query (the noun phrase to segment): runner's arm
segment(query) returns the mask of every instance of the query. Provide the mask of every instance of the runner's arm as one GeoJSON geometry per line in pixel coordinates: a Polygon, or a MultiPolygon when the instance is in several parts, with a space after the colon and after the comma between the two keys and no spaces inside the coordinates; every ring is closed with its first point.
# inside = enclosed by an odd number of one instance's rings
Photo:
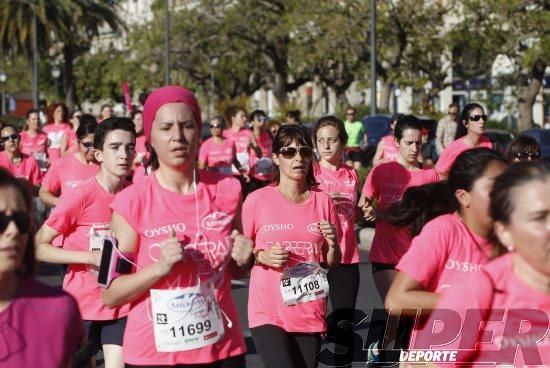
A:
{"type": "Polygon", "coordinates": [[[84,251],[68,250],[52,245],[52,240],[60,234],[58,232],[46,224],[44,224],[37,233],[35,241],[36,258],[40,261],[57,264],[83,264],[99,266],[101,259],[101,252],[84,251]]]}
{"type": "Polygon", "coordinates": [[[55,207],[59,202],[59,197],[54,196],[51,192],[46,189],[42,187],[41,187],[38,193],[39,198],[46,204],[51,207],[55,207]]]}
{"type": "Polygon", "coordinates": [[[380,140],[377,146],[375,154],[373,158],[373,166],[375,166],[383,162],[382,160],[383,154],[383,142],[384,141],[380,140]]]}
{"type": "Polygon", "coordinates": [[[412,316],[416,316],[418,309],[423,314],[429,315],[436,306],[439,299],[439,295],[433,292],[425,291],[424,287],[420,283],[403,272],[398,273],[390,288],[385,301],[385,307],[389,315],[397,315],[404,314],[412,316]]]}

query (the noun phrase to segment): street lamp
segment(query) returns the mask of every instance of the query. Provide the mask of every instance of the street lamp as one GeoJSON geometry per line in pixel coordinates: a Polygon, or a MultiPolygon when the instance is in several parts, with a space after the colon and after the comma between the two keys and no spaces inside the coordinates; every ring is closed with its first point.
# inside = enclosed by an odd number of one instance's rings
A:
{"type": "Polygon", "coordinates": [[[6,98],[5,83],[7,79],[7,76],[3,70],[0,70],[0,82],[2,85],[2,93],[1,104],[2,102],[1,110],[1,114],[2,116],[6,115],[5,106],[6,108],[6,98]]]}
{"type": "Polygon", "coordinates": [[[219,58],[215,57],[211,59],[210,64],[210,102],[208,112],[208,119],[209,119],[214,115],[215,97],[215,80],[214,71],[217,66],[219,62],[219,58]]]}
{"type": "Polygon", "coordinates": [[[58,79],[60,76],[61,72],[58,66],[56,65],[55,65],[52,67],[51,74],[54,80],[55,91],[55,95],[57,98],[59,90],[58,87],[58,79]]]}

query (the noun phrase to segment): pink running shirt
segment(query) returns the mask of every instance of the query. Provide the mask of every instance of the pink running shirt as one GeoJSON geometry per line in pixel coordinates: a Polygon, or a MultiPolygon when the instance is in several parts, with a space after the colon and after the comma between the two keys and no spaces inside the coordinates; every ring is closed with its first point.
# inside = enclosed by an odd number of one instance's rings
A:
{"type": "Polygon", "coordinates": [[[100,170],[99,165],[93,164],[84,164],[77,159],[74,153],[61,158],[52,164],[52,165],[44,177],[42,187],[49,191],[52,194],[56,196],[62,194],[69,189],[74,188],[84,181],[92,176],[100,170]]]}
{"type": "MultiPolygon", "coordinates": [[[[445,148],[441,154],[434,168],[440,173],[444,174],[448,174],[453,164],[458,156],[463,152],[474,148],[469,146],[464,142],[465,136],[454,141],[445,148]]],[[[493,147],[492,143],[488,137],[482,136],[481,140],[479,144],[476,148],[483,147],[492,149],[493,147]]]]}
{"type": "Polygon", "coordinates": [[[550,295],[534,289],[528,285],[514,273],[512,261],[517,255],[510,253],[497,258],[485,265],[481,271],[464,275],[463,280],[456,280],[451,289],[443,293],[436,310],[432,313],[421,334],[417,339],[411,340],[411,346],[415,349],[426,349],[433,345],[439,345],[432,349],[443,350],[459,350],[456,363],[477,363],[479,367],[483,362],[491,365],[523,367],[528,366],[550,366],[550,336],[548,331],[550,324],[550,295]],[[447,336],[438,338],[431,333],[433,324],[441,326],[441,322],[435,321],[442,321],[448,329],[447,336]]]}
{"type": "Polygon", "coordinates": [[[250,279],[248,307],[249,326],[252,328],[268,324],[279,326],[288,332],[321,333],[326,331],[326,298],[311,301],[291,306],[285,306],[280,290],[281,275],[285,267],[291,267],[301,262],[308,261],[323,262],[322,249],[326,242],[323,236],[316,228],[316,224],[323,220],[331,222],[340,230],[336,209],[333,202],[327,194],[317,188],[313,188],[306,202],[299,204],[291,203],[283,197],[276,186],[268,185],[249,194],[243,206],[242,217],[244,235],[254,240],[256,249],[266,249],[278,243],[290,251],[291,257],[285,266],[277,269],[261,265],[253,267],[250,279]]]}
{"type": "Polygon", "coordinates": [[[17,165],[13,164],[8,157],[6,152],[0,152],[0,166],[5,168],[16,177],[23,178],[27,180],[33,185],[39,185],[42,181],[42,174],[38,163],[35,158],[28,155],[22,153],[22,158],[21,162],[17,165]]]}
{"type": "Polygon", "coordinates": [[[269,132],[266,130],[257,138],[257,142],[260,149],[262,153],[262,157],[258,158],[254,150],[251,150],[250,155],[250,160],[251,174],[255,179],[269,182],[273,179],[274,171],[272,157],[272,148],[273,140],[269,132]]]}
{"type": "Polygon", "coordinates": [[[84,338],[84,327],[76,304],[73,298],[61,290],[44,285],[31,278],[21,278],[16,295],[12,301],[4,310],[0,311],[0,366],[5,367],[37,367],[52,368],[65,367],[74,356],[84,338]]]}
{"type": "MultiPolygon", "coordinates": [[[[403,194],[407,188],[432,183],[439,181],[439,174],[433,169],[418,169],[408,170],[397,162],[393,161],[387,163],[383,163],[373,168],[370,172],[363,187],[362,192],[366,197],[375,201],[377,210],[385,211],[392,204],[401,200],[403,194]]],[[[412,238],[408,229],[393,226],[382,220],[377,220],[376,223],[375,233],[372,244],[369,259],[373,262],[396,265],[408,249],[412,238]]]]}
{"type": "MultiPolygon", "coordinates": [[[[64,239],[62,247],[67,250],[80,251],[89,251],[90,236],[94,229],[109,229],[112,211],[108,206],[113,200],[115,196],[107,191],[98,183],[96,178],[93,176],[79,185],[78,190],[69,190],[63,193],[62,199],[52,211],[45,223],[61,235],[64,239]]],[[[83,264],[70,264],[63,282],[63,289],[74,297],[77,301],[83,320],[111,320],[121,318],[128,314],[129,305],[116,308],[109,308],[103,304],[97,280],[97,275],[91,273],[88,266],[83,264]]]]}
{"type": "Polygon", "coordinates": [[[207,168],[214,168],[225,174],[232,174],[231,169],[232,163],[236,155],[236,146],[234,141],[230,139],[223,139],[222,143],[215,143],[213,136],[202,143],[199,152],[199,161],[205,162],[207,168]]]}
{"type": "MultiPolygon", "coordinates": [[[[242,167],[248,172],[250,165],[250,145],[252,137],[252,131],[245,128],[241,128],[238,132],[234,132],[231,128],[224,130],[222,134],[224,138],[230,139],[234,141],[236,146],[236,156],[242,167]]],[[[240,173],[234,171],[235,176],[240,173]]]]}
{"type": "Polygon", "coordinates": [[[45,133],[39,132],[33,136],[30,135],[29,131],[22,131],[20,134],[20,149],[22,153],[32,156],[37,153],[47,153],[47,148],[48,138],[45,133]]]}
{"type": "Polygon", "coordinates": [[[72,128],[67,134],[67,152],[64,154],[67,155],[75,153],[79,151],[79,145],[76,133],[72,128]]]}
{"type": "Polygon", "coordinates": [[[399,149],[396,145],[395,143],[395,139],[394,135],[388,135],[381,138],[381,139],[383,143],[383,152],[382,159],[386,162],[396,161],[400,154],[399,149]]]}
{"type": "Polygon", "coordinates": [[[62,139],[64,135],[69,135],[72,130],[71,126],[66,123],[61,123],[58,127],[53,123],[49,124],[46,124],[42,129],[43,132],[47,134],[48,138],[50,141],[50,145],[47,149],[51,164],[61,157],[61,149],[62,139]]]}
{"type": "Polygon", "coordinates": [[[314,166],[315,179],[320,183],[318,188],[329,194],[335,192],[346,198],[335,204],[343,235],[340,244],[342,255],[341,264],[353,264],[359,262],[359,253],[357,241],[354,229],[356,218],[356,213],[357,195],[360,183],[356,171],[350,166],[343,164],[336,170],[332,170],[316,163],[314,166]]]}
{"type": "Polygon", "coordinates": [[[172,289],[196,285],[198,276],[202,283],[209,279],[214,281],[217,292],[218,302],[221,308],[231,321],[232,327],[228,328],[228,321],[224,317],[225,329],[224,337],[214,344],[200,349],[170,353],[156,351],[151,310],[150,292],[146,292],[138,299],[133,302],[128,318],[124,339],[124,359],[127,364],[144,365],[204,364],[246,353],[246,349],[236,308],[231,292],[231,274],[228,266],[231,259],[231,246],[229,238],[241,199],[240,183],[232,177],[214,172],[199,170],[199,181],[197,188],[199,219],[196,219],[196,204],[195,194],[182,195],[165,189],[158,183],[155,173],[134,184],[117,194],[111,206],[113,211],[121,215],[138,234],[137,263],[142,268],[158,260],[161,242],[168,237],[168,229],[172,226],[180,240],[185,246],[184,260],[174,266],[171,273],[154,285],[151,289],[172,289]],[[195,239],[198,231],[202,235],[196,243],[195,239]]]}

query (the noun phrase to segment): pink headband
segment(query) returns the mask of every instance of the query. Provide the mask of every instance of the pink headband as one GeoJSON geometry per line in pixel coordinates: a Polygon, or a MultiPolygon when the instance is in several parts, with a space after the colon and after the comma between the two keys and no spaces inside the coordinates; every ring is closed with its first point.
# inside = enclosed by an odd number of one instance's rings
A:
{"type": "Polygon", "coordinates": [[[145,102],[143,112],[143,128],[147,141],[150,141],[152,125],[157,112],[161,106],[168,103],[181,102],[187,105],[191,109],[196,122],[199,133],[200,133],[202,125],[201,114],[200,108],[198,103],[192,92],[181,86],[172,85],[163,87],[157,89],[148,96],[145,102]]]}

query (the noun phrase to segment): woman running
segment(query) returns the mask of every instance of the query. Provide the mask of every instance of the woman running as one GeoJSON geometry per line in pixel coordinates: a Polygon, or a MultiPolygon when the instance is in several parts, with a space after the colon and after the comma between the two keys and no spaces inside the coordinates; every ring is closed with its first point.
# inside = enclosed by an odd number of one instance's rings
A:
{"type": "Polygon", "coordinates": [[[111,228],[117,238],[119,251],[128,256],[132,253],[137,272],[117,277],[102,296],[109,307],[131,303],[124,339],[124,360],[127,367],[142,366],[167,366],[244,367],[246,349],[234,301],[231,292],[231,274],[242,275],[248,272],[253,262],[251,241],[238,233],[240,226],[241,191],[239,182],[232,177],[214,172],[197,170],[195,166],[201,125],[200,108],[193,94],[180,86],[167,86],[156,90],[147,97],[143,112],[144,131],[151,148],[151,160],[154,170],[150,175],[119,193],[111,205],[113,212],[111,228]]]}
{"type": "MultiPolygon", "coordinates": [[[[356,218],[356,207],[359,189],[359,179],[356,172],[352,167],[345,164],[342,159],[348,136],[343,122],[335,116],[327,116],[320,119],[314,127],[315,145],[321,160],[313,165],[315,177],[319,184],[319,188],[331,196],[335,204],[342,232],[340,243],[342,257],[340,265],[328,272],[328,278],[330,289],[330,300],[335,318],[331,327],[333,333],[338,326],[344,330],[347,323],[348,331],[351,335],[351,326],[360,282],[359,267],[359,251],[354,229],[356,218]]],[[[353,341],[349,341],[347,353],[352,354],[353,341]]]]}
{"type": "Polygon", "coordinates": [[[251,181],[249,186],[248,193],[265,186],[273,180],[273,162],[271,157],[273,140],[271,133],[267,129],[266,123],[267,119],[266,113],[262,110],[254,110],[250,115],[250,120],[252,123],[253,135],[261,152],[261,156],[257,156],[255,150],[251,150],[250,163],[250,171],[251,181]]]}
{"type": "Polygon", "coordinates": [[[494,221],[494,232],[499,243],[510,252],[488,263],[478,272],[468,274],[453,283],[449,292],[444,292],[425,326],[425,338],[416,344],[415,348],[427,350],[433,344],[442,350],[457,351],[455,363],[469,366],[489,363],[493,366],[521,367],[528,366],[550,366],[550,347],[548,329],[550,318],[550,195],[550,166],[546,163],[525,162],[512,165],[496,179],[491,194],[490,214],[494,221]],[[449,333],[447,337],[436,338],[431,332],[435,322],[444,322],[449,333]]]}
{"type": "MultiPolygon", "coordinates": [[[[419,235],[414,238],[409,249],[401,259],[396,268],[399,271],[385,300],[385,305],[390,315],[398,316],[402,314],[416,318],[417,312],[426,317],[435,307],[441,293],[458,280],[462,280],[466,274],[477,271],[491,259],[499,254],[499,250],[492,245],[489,236],[493,224],[489,212],[490,194],[495,178],[505,170],[507,162],[498,152],[485,148],[478,148],[463,152],[457,158],[450,171],[448,185],[453,195],[457,210],[455,213],[442,215],[432,220],[425,225],[419,235]]],[[[417,321],[414,327],[412,337],[414,341],[416,331],[422,328],[425,318],[417,321]]]]}
{"type": "Polygon", "coordinates": [[[325,263],[331,268],[338,266],[342,257],[338,240],[339,222],[335,206],[328,194],[318,189],[313,172],[313,152],[311,138],[304,129],[297,125],[284,125],[279,130],[274,140],[272,157],[275,165],[274,183],[249,194],[243,206],[243,233],[255,240],[255,265],[250,278],[248,310],[249,324],[254,342],[264,367],[285,367],[290,368],[317,367],[316,355],[320,350],[321,336],[326,330],[326,300],[329,290],[326,272],[320,263],[325,263]]]}
{"type": "Polygon", "coordinates": [[[63,195],[62,199],[52,212],[37,234],[37,257],[40,261],[61,264],[68,264],[69,268],[64,278],[63,288],[77,299],[80,311],[85,322],[87,333],[87,351],[93,359],[101,347],[103,351],[106,368],[123,367],[122,342],[128,307],[110,308],[104,305],[101,299],[100,290],[97,282],[98,268],[100,264],[104,238],[109,236],[111,213],[109,206],[116,194],[124,188],[126,175],[130,172],[135,152],[135,130],[130,118],[111,118],[104,121],[98,128],[94,137],[94,153],[100,165],[100,171],[79,185],[78,190],[70,190],[63,195]],[[60,235],[65,238],[62,247],[52,245],[52,240],[60,235]]]}
{"type": "Polygon", "coordinates": [[[380,142],[378,143],[377,148],[375,154],[373,158],[373,166],[383,163],[394,161],[398,160],[399,154],[399,149],[395,143],[394,133],[397,122],[399,118],[403,116],[402,114],[394,114],[391,121],[390,125],[391,129],[391,133],[381,138],[380,142]]]}
{"type": "Polygon", "coordinates": [[[466,150],[478,147],[494,148],[489,138],[484,135],[486,122],[488,118],[485,114],[482,106],[476,103],[469,103],[462,110],[455,137],[455,141],[448,145],[441,154],[435,166],[435,168],[440,175],[445,178],[448,174],[450,169],[458,155],[466,150]]]}
{"type": "Polygon", "coordinates": [[[39,116],[40,112],[36,109],[30,109],[26,115],[26,121],[23,130],[20,134],[20,148],[22,153],[34,157],[38,162],[42,171],[46,171],[49,164],[49,161],[47,157],[47,150],[49,142],[47,135],[41,131],[39,116]]]}
{"type": "Polygon", "coordinates": [[[56,288],[52,288],[42,284],[33,278],[35,263],[33,242],[35,229],[32,219],[32,203],[31,196],[21,182],[4,170],[0,170],[0,327],[2,338],[0,345],[1,356],[0,360],[2,367],[71,367],[75,365],[74,357],[82,341],[84,333],[82,323],[76,302],[71,296],[56,288]]]}
{"type": "Polygon", "coordinates": [[[55,103],[48,108],[47,121],[43,128],[42,127],[43,132],[47,134],[50,144],[48,147],[48,155],[49,159],[52,164],[58,159],[59,159],[64,152],[62,150],[62,145],[63,137],[71,134],[71,127],[67,120],[68,114],[68,107],[63,103],[55,103]]]}
{"type": "Polygon", "coordinates": [[[77,133],[77,137],[79,145],[79,152],[63,157],[54,162],[46,174],[42,183],[39,194],[40,199],[49,206],[56,206],[62,193],[77,186],[84,181],[92,176],[99,171],[99,167],[96,163],[93,150],[94,136],[97,126],[96,121],[84,121],[79,127],[77,133]]]}
{"type": "Polygon", "coordinates": [[[232,175],[232,165],[234,165],[242,175],[247,177],[245,171],[236,157],[236,146],[233,140],[225,138],[222,133],[224,126],[223,117],[219,116],[210,120],[209,125],[212,136],[201,144],[198,159],[198,165],[199,169],[205,169],[219,172],[225,174],[232,175]]]}

